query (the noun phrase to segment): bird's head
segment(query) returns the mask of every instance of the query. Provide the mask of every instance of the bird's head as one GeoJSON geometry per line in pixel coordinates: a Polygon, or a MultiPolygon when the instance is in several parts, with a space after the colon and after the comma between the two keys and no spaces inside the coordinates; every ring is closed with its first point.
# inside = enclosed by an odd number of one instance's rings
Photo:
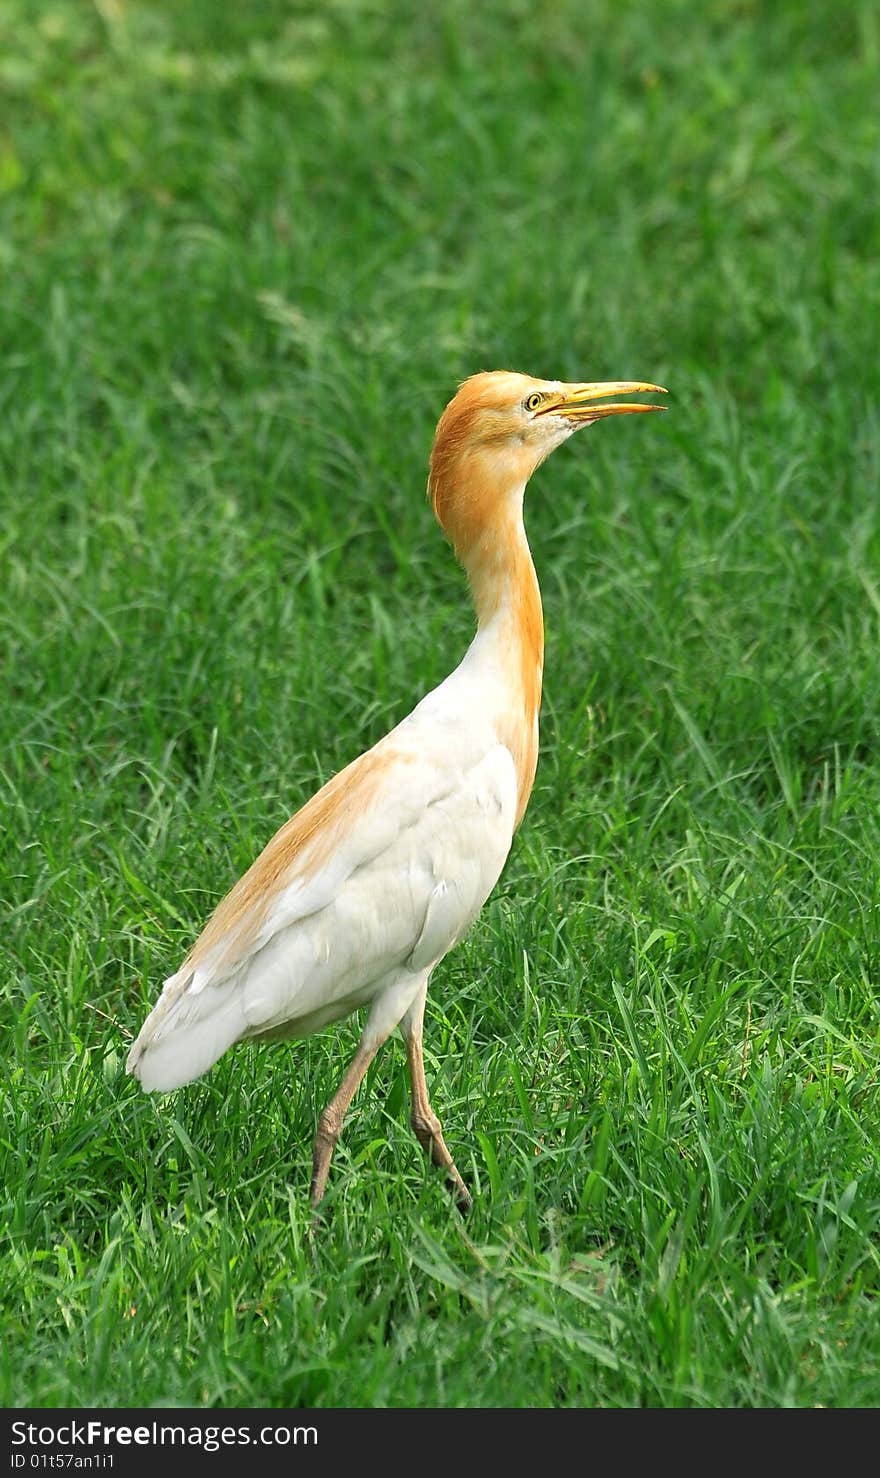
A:
{"type": "Polygon", "coordinates": [[[502,515],[509,498],[518,498],[532,473],[554,449],[582,427],[609,416],[662,410],[662,406],[641,402],[612,400],[608,398],[645,392],[666,393],[662,387],[644,382],[621,381],[569,383],[536,379],[515,372],[499,371],[477,374],[465,381],[447,406],[437,426],[430,462],[429,491],[436,517],[461,553],[502,515]]]}

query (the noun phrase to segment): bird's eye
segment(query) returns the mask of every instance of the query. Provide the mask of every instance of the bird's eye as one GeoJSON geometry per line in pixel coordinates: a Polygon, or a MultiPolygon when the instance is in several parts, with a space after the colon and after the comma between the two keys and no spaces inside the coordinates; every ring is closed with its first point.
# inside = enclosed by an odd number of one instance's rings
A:
{"type": "Polygon", "coordinates": [[[524,405],[528,411],[533,412],[539,407],[545,397],[541,393],[533,392],[525,400],[524,405]]]}

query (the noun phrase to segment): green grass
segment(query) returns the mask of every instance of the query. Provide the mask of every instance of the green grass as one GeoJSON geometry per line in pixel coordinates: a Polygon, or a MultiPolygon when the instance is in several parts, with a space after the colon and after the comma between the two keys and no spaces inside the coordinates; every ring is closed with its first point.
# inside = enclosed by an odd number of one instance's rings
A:
{"type": "Polygon", "coordinates": [[[202,0],[6,0],[0,7],[0,379],[3,889],[7,902],[0,984],[4,1033],[0,1398],[8,1404],[149,1403],[368,1405],[872,1405],[880,1402],[878,1095],[880,927],[880,432],[877,15],[869,0],[760,3],[369,3],[223,5],[202,0]],[[409,1131],[403,1051],[390,1043],[358,1098],[333,1166],[327,1231],[310,1246],[306,1201],[313,1125],[356,1042],[355,1021],[292,1047],[236,1050],[199,1084],[154,1102],[123,1075],[127,1042],[214,903],[292,809],[400,716],[458,660],[472,629],[463,584],[422,495],[433,421],[464,374],[501,365],[563,378],[649,377],[671,387],[670,415],[599,427],[555,456],[532,482],[526,512],[544,594],[548,643],[539,783],[504,876],[477,927],[435,974],[427,1024],[428,1079],[452,1149],[478,1200],[463,1222],[409,1131]]]}

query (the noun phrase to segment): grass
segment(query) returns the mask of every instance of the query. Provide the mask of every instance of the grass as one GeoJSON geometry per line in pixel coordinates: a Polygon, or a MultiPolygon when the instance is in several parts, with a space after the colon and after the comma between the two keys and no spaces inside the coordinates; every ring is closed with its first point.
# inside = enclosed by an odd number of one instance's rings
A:
{"type": "Polygon", "coordinates": [[[876,1405],[880,1396],[878,1014],[880,839],[878,212],[877,14],[867,0],[618,7],[604,1],[411,7],[400,0],[239,6],[165,0],[0,4],[0,167],[2,566],[3,1021],[8,1044],[3,1123],[0,1395],[6,1404],[483,1405],[876,1405]],[[310,1246],[306,1209],[312,1127],[357,1039],[353,1022],[292,1047],[238,1050],[195,1086],[154,1102],[123,1075],[126,1043],[213,904],[288,813],[457,662],[472,629],[462,584],[422,497],[432,425],[459,377],[495,365],[570,378],[650,377],[672,388],[669,416],[600,426],[552,459],[531,485],[527,514],[548,620],[539,783],[501,883],[476,928],[434,977],[426,1037],[433,1098],[477,1205],[463,1222],[408,1131],[403,1052],[393,1043],[370,1072],[333,1165],[328,1229],[310,1246]]]}

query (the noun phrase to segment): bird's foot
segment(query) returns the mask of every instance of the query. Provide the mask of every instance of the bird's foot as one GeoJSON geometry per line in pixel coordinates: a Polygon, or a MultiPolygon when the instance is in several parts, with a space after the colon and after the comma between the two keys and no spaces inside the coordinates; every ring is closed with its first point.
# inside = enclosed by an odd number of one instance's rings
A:
{"type": "Polygon", "coordinates": [[[457,1209],[463,1215],[469,1213],[473,1206],[473,1197],[456,1170],[454,1175],[450,1173],[447,1178],[447,1185],[454,1198],[457,1209]]]}

